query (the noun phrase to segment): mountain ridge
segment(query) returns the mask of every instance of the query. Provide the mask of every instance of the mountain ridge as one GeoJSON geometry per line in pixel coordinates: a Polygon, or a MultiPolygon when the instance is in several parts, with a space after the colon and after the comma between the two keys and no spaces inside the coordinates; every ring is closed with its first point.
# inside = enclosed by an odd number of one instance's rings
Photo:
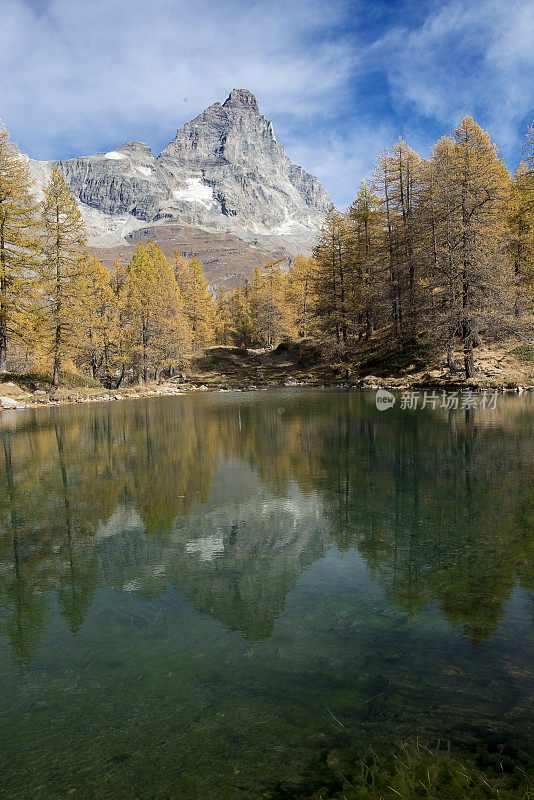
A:
{"type": "Polygon", "coordinates": [[[223,103],[215,102],[179,128],[171,141],[156,157],[145,142],[128,142],[109,152],[56,161],[28,161],[38,187],[42,189],[53,167],[57,167],[77,199],[88,231],[89,243],[106,260],[106,251],[128,248],[132,239],[138,240],[140,230],[155,241],[162,240],[170,247],[169,226],[189,233],[192,242],[199,230],[212,237],[215,245],[229,236],[240,241],[237,263],[223,246],[220,257],[226,260],[227,274],[242,273],[248,252],[254,269],[258,249],[262,259],[270,254],[293,256],[298,252],[310,253],[321,223],[331,201],[318,179],[291,161],[275,137],[272,122],[261,114],[256,97],[248,89],[234,89],[223,103]]]}

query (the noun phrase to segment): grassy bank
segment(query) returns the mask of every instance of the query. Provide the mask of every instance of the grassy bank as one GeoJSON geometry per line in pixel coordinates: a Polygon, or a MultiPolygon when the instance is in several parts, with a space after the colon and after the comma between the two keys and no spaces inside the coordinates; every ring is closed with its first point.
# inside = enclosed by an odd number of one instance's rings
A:
{"type": "MultiPolygon", "coordinates": [[[[534,382],[534,346],[519,344],[515,338],[477,348],[477,375],[467,383],[461,370],[450,370],[443,355],[437,353],[429,342],[424,340],[409,340],[393,342],[384,337],[374,337],[368,342],[364,342],[346,358],[342,358],[331,349],[323,348],[310,340],[282,343],[272,350],[243,350],[238,348],[218,346],[207,349],[204,354],[191,362],[189,377],[192,381],[209,385],[241,386],[308,384],[342,384],[357,385],[372,376],[372,384],[401,388],[423,385],[445,386],[451,384],[475,386],[481,388],[509,388],[533,386],[534,382]]],[[[461,365],[461,354],[456,354],[456,362],[461,365]]]]}
{"type": "MultiPolygon", "coordinates": [[[[534,346],[512,338],[477,348],[477,375],[467,382],[461,371],[449,369],[443,356],[437,353],[427,340],[409,340],[395,342],[385,337],[377,336],[363,343],[349,356],[342,358],[331,348],[322,347],[310,339],[284,342],[271,350],[249,350],[228,346],[212,346],[190,361],[185,384],[151,382],[140,386],[121,386],[119,390],[107,390],[97,381],[87,376],[67,371],[61,374],[59,387],[54,396],[54,402],[77,402],[91,400],[148,396],[168,391],[173,392],[203,388],[239,389],[303,385],[318,386],[342,385],[357,386],[386,386],[399,389],[426,387],[472,387],[480,389],[530,387],[534,386],[534,346]]],[[[5,373],[0,384],[0,397],[9,397],[31,405],[49,403],[48,392],[53,377],[47,372],[20,373],[5,373]]],[[[461,364],[461,354],[456,354],[456,362],[461,364]]]]}

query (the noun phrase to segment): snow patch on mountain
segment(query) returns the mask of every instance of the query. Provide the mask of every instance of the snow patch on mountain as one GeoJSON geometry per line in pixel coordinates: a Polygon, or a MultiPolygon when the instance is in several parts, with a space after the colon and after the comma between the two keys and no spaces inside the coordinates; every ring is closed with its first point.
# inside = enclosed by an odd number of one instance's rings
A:
{"type": "Polygon", "coordinates": [[[299,221],[286,216],[286,218],[277,226],[271,230],[271,235],[284,236],[292,235],[290,234],[302,233],[306,231],[306,227],[299,221]]]}
{"type": "Polygon", "coordinates": [[[111,516],[107,523],[101,522],[96,533],[97,539],[105,539],[113,536],[122,534],[127,531],[144,530],[144,523],[136,510],[125,506],[119,506],[111,516]]]}
{"type": "Polygon", "coordinates": [[[173,195],[175,199],[186,202],[200,203],[207,208],[213,205],[214,201],[212,188],[203,183],[200,178],[186,178],[186,187],[178,190],[174,190],[173,195]]]}
{"type": "Polygon", "coordinates": [[[98,241],[99,246],[104,247],[111,247],[116,246],[118,242],[124,242],[125,237],[144,226],[144,222],[129,214],[108,214],[79,201],[77,201],[78,206],[83,218],[89,241],[98,241]]]}
{"type": "Polygon", "coordinates": [[[235,89],[223,104],[216,102],[181,127],[167,147],[155,158],[146,142],[128,142],[109,152],[58,161],[40,162],[30,161],[29,165],[36,179],[36,191],[44,189],[53,168],[57,168],[78,201],[87,226],[90,246],[109,247],[125,244],[124,236],[140,228],[151,229],[169,224],[236,236],[243,241],[259,242],[273,248],[282,247],[286,253],[310,252],[330,203],[328,194],[316,178],[291,161],[275,138],[272,123],[260,113],[257,101],[251,91],[235,89]]]}

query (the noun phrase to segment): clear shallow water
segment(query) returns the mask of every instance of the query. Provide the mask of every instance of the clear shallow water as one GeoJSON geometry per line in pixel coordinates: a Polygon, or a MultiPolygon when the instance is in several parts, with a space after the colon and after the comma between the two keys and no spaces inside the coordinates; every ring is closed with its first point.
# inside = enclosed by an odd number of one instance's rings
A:
{"type": "Polygon", "coordinates": [[[417,734],[426,740],[451,739],[459,749],[498,733],[526,740],[531,736],[534,497],[534,397],[500,398],[497,412],[375,411],[372,393],[309,392],[204,395],[4,413],[0,419],[0,493],[2,506],[0,556],[0,798],[127,800],[261,797],[282,780],[296,780],[328,750],[352,742],[380,744],[417,734]]]}

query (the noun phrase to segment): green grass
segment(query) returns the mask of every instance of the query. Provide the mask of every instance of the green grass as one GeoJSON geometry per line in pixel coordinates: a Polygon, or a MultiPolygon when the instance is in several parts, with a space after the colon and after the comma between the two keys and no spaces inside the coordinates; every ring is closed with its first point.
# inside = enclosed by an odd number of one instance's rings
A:
{"type": "Polygon", "coordinates": [[[520,345],[513,350],[512,353],[522,360],[529,362],[534,362],[534,345],[520,345]]]}
{"type": "Polygon", "coordinates": [[[191,371],[202,374],[202,381],[217,380],[222,375],[226,383],[247,381],[278,384],[289,377],[313,379],[325,368],[321,348],[310,340],[302,340],[297,342],[291,341],[283,342],[274,349],[259,353],[234,347],[224,346],[211,347],[191,362],[191,371]],[[212,376],[206,377],[211,372],[212,376]]]}
{"type": "Polygon", "coordinates": [[[358,800],[468,800],[530,800],[532,796],[532,753],[510,744],[480,749],[470,760],[455,758],[448,746],[427,747],[415,739],[401,744],[388,753],[378,754],[372,747],[361,757],[353,756],[342,750],[326,754],[323,761],[300,786],[279,786],[271,796],[271,800],[358,800]]]}
{"type": "MultiPolygon", "coordinates": [[[[49,390],[52,382],[52,373],[46,372],[29,372],[24,374],[14,373],[6,373],[3,377],[3,381],[12,381],[22,388],[32,391],[39,389],[49,390]]],[[[69,388],[95,388],[102,389],[102,385],[97,381],[89,377],[66,371],[60,372],[60,387],[69,388]]]]}
{"type": "Polygon", "coordinates": [[[360,375],[374,374],[380,377],[399,376],[416,372],[431,366],[435,358],[435,354],[432,347],[429,343],[416,341],[412,339],[407,339],[399,342],[386,342],[370,353],[360,359],[356,366],[360,375]]]}
{"type": "Polygon", "coordinates": [[[305,368],[312,368],[318,365],[324,358],[321,348],[318,344],[309,339],[303,339],[299,341],[288,341],[280,343],[275,349],[266,353],[265,360],[272,363],[281,362],[289,362],[296,367],[305,368]]]}

